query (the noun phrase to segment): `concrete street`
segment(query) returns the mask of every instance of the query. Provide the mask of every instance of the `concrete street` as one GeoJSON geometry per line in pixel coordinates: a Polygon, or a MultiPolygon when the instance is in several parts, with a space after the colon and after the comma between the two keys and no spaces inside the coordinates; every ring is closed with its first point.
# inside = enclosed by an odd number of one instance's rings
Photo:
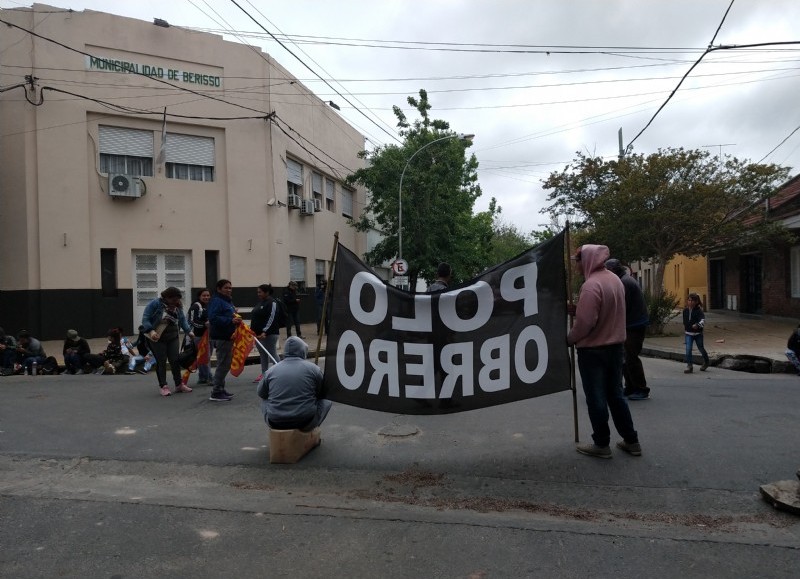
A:
{"type": "MultiPolygon", "coordinates": [[[[575,453],[571,393],[567,392],[485,410],[438,417],[397,416],[336,405],[323,426],[323,444],[296,465],[269,465],[266,430],[252,382],[259,370],[251,365],[227,386],[236,396],[232,403],[209,403],[207,386],[165,399],[158,395],[155,376],[17,376],[0,378],[5,399],[0,415],[0,577],[399,577],[489,578],[494,577],[796,577],[800,557],[800,518],[775,510],[759,497],[759,484],[794,478],[799,463],[797,427],[800,422],[800,378],[787,374],[754,374],[718,369],[684,376],[681,362],[647,358],[644,365],[653,391],[651,400],[630,403],[645,454],[638,459],[615,450],[613,460],[594,459],[575,453]]],[[[581,441],[590,440],[583,393],[577,395],[581,441]]]]}

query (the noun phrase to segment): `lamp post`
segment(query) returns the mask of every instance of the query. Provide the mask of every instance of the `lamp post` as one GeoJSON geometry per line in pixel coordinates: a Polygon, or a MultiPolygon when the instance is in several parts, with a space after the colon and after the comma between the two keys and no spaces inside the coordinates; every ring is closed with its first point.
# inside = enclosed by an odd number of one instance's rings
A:
{"type": "Polygon", "coordinates": [[[434,140],[426,144],[414,152],[407,161],[401,174],[399,186],[398,199],[398,259],[402,259],[403,252],[402,251],[402,187],[404,175],[410,163],[417,154],[434,144],[443,141],[451,139],[458,139],[462,141],[470,141],[474,138],[475,134],[468,134],[460,133],[458,134],[445,136],[434,140]]]}

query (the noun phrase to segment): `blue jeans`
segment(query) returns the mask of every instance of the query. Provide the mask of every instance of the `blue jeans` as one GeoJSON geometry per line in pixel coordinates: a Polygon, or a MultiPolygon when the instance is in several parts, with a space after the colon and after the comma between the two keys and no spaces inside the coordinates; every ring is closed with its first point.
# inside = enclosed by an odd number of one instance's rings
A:
{"type": "Polygon", "coordinates": [[[693,343],[696,344],[705,364],[709,364],[709,357],[704,347],[704,344],[703,333],[695,335],[685,334],[685,347],[686,345],[685,361],[687,365],[691,366],[693,357],[692,354],[693,343]]]}
{"type": "Polygon", "coordinates": [[[627,401],[623,395],[622,381],[623,343],[592,348],[577,348],[578,366],[586,399],[589,416],[593,431],[592,438],[598,447],[608,447],[610,443],[610,430],[608,425],[609,411],[615,427],[620,436],[628,443],[638,443],[638,435],[634,427],[627,401]]]}

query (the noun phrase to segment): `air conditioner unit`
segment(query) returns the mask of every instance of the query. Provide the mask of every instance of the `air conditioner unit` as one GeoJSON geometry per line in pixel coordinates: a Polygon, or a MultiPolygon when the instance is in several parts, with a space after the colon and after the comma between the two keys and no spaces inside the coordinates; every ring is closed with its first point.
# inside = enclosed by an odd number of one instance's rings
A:
{"type": "Polygon", "coordinates": [[[301,198],[296,194],[289,194],[287,199],[288,207],[292,209],[301,208],[301,198]]]}
{"type": "Polygon", "coordinates": [[[138,198],[142,196],[143,192],[143,185],[140,178],[134,176],[122,174],[109,174],[108,192],[110,196],[114,197],[133,198],[138,198]]]}
{"type": "Polygon", "coordinates": [[[312,199],[303,199],[302,201],[301,212],[300,210],[301,215],[305,215],[309,216],[314,214],[315,206],[315,201],[312,199]]]}
{"type": "Polygon", "coordinates": [[[314,198],[316,199],[313,199],[314,209],[315,212],[321,212],[322,210],[322,201],[319,199],[314,198]]]}

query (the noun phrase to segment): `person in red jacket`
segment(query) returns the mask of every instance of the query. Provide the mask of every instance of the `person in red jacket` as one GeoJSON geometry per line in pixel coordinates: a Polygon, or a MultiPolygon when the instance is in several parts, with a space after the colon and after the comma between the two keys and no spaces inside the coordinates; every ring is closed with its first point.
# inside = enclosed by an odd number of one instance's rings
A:
{"type": "Polygon", "coordinates": [[[609,410],[617,432],[624,438],[616,444],[618,448],[634,456],[641,456],[641,447],[622,388],[623,346],[626,336],[625,290],[618,276],[606,269],[605,263],[609,258],[609,248],[603,245],[582,245],[572,258],[585,280],[581,288],[573,326],[567,337],[568,344],[577,346],[578,365],[593,432],[593,444],[576,446],[576,450],[581,454],[601,458],[611,458],[610,431],[608,424],[609,410]]]}

